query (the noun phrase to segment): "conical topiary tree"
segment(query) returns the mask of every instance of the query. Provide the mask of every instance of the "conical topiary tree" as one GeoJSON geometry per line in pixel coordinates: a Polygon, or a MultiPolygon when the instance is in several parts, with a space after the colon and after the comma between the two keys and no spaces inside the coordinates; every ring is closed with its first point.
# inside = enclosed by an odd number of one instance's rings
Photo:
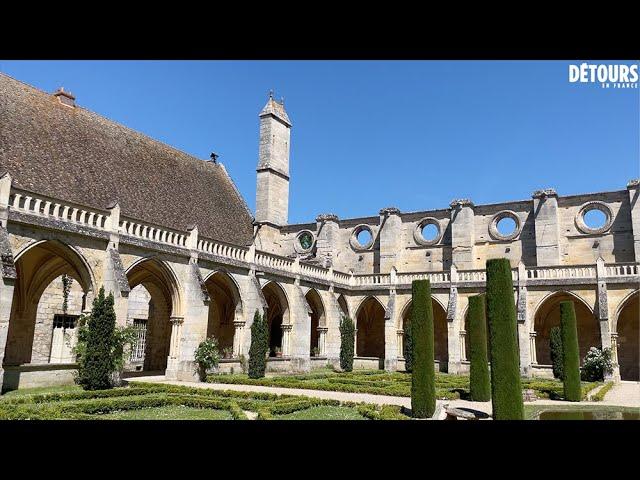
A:
{"type": "Polygon", "coordinates": [[[469,305],[467,321],[467,335],[469,344],[470,362],[470,395],[472,400],[485,402],[491,400],[491,392],[487,352],[487,339],[485,305],[485,299],[484,295],[477,295],[469,298],[469,305]]]}
{"type": "Polygon", "coordinates": [[[564,394],[565,400],[577,402],[581,401],[580,365],[576,318],[573,301],[564,301],[560,303],[560,313],[563,356],[563,372],[564,394]]]}
{"type": "Polygon", "coordinates": [[[519,357],[517,333],[516,313],[511,270],[509,259],[490,259],[486,263],[486,311],[489,322],[489,328],[491,359],[491,383],[493,418],[497,420],[523,420],[524,412],[519,365],[519,357]]]}
{"type": "Polygon", "coordinates": [[[550,353],[552,364],[552,369],[554,377],[563,381],[563,350],[561,328],[557,326],[550,329],[550,353]]]}
{"type": "Polygon", "coordinates": [[[248,374],[249,378],[261,378],[265,376],[266,366],[266,354],[268,350],[268,326],[266,321],[260,313],[256,310],[251,328],[251,343],[249,351],[249,355],[248,374]]]}
{"type": "Polygon", "coordinates": [[[340,355],[340,368],[346,372],[351,372],[353,369],[354,351],[355,331],[355,326],[353,320],[349,317],[343,315],[340,322],[339,328],[341,336],[340,355]]]}
{"type": "Polygon", "coordinates": [[[113,369],[112,348],[116,322],[116,317],[114,309],[114,298],[112,293],[105,297],[104,287],[101,287],[98,295],[94,300],[91,313],[88,320],[86,336],[86,348],[83,356],[80,360],[82,365],[79,371],[78,383],[86,390],[95,390],[112,388],[111,376],[113,369]]]}
{"type": "Polygon", "coordinates": [[[413,356],[411,397],[412,413],[415,418],[428,418],[434,415],[436,406],[435,385],[434,348],[434,336],[433,313],[430,284],[429,280],[414,280],[412,284],[412,312],[411,327],[413,343],[413,356]]]}

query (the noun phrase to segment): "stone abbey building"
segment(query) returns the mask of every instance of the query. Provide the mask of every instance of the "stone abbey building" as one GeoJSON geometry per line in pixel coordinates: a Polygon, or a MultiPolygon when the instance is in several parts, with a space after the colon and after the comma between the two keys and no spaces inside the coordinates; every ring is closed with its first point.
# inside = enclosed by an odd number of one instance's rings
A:
{"type": "Polygon", "coordinates": [[[224,351],[221,370],[239,372],[250,345],[250,328],[256,309],[268,317],[270,333],[269,370],[302,372],[339,361],[341,315],[350,315],[356,323],[356,368],[403,369],[403,330],[411,312],[411,280],[428,278],[432,283],[437,369],[458,374],[468,370],[465,322],[468,298],[485,290],[485,260],[504,256],[511,261],[517,320],[521,373],[526,376],[550,376],[549,331],[559,323],[559,301],[569,299],[575,302],[581,357],[591,346],[612,347],[616,378],[638,380],[640,221],[639,182],[635,179],[617,191],[562,196],[549,188],[534,192],[531,199],[479,206],[468,199],[455,199],[446,208],[406,213],[390,206],[369,217],[343,219],[326,212],[304,224],[288,224],[290,120],[282,104],[270,97],[259,115],[260,128],[255,219],[221,163],[200,160],[84,109],[63,89],[50,95],[0,73],[0,241],[2,268],[0,287],[0,372],[4,389],[72,382],[75,365],[73,350],[79,315],[88,312],[101,285],[114,294],[118,324],[134,324],[138,336],[128,365],[131,370],[166,373],[168,378],[194,380],[193,351],[206,336],[215,335],[224,351]],[[599,210],[604,220],[596,227],[585,222],[585,215],[599,210]],[[498,226],[511,221],[511,231],[498,226]]]}

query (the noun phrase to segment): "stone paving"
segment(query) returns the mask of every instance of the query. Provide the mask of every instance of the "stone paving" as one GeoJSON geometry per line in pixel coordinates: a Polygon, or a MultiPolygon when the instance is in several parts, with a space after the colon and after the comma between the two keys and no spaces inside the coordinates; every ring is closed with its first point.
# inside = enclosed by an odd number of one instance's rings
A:
{"type": "Polygon", "coordinates": [[[640,407],[640,382],[622,381],[622,382],[615,384],[607,394],[601,404],[623,406],[640,407]]]}

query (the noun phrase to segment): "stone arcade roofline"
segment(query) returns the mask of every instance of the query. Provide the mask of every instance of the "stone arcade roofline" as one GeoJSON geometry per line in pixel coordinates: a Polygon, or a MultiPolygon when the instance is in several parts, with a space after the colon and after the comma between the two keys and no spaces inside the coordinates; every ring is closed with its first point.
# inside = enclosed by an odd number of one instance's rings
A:
{"type": "MultiPolygon", "coordinates": [[[[466,287],[478,287],[486,282],[485,270],[458,270],[454,267],[447,271],[411,272],[398,272],[394,270],[388,274],[360,274],[346,273],[257,250],[255,246],[243,247],[199,237],[197,227],[185,232],[160,227],[122,216],[118,204],[105,211],[98,211],[11,187],[8,199],[0,199],[0,203],[8,205],[8,219],[12,222],[58,230],[109,240],[113,234],[118,235],[120,242],[189,258],[194,250],[202,259],[223,265],[231,265],[287,278],[299,278],[303,280],[350,290],[405,289],[410,287],[412,281],[418,279],[429,279],[435,288],[466,287]]],[[[527,267],[523,264],[512,271],[514,286],[526,284],[530,286],[595,284],[603,279],[608,283],[637,282],[640,278],[640,266],[639,262],[607,264],[601,258],[597,264],[586,265],[527,267]]]]}
{"type": "MultiPolygon", "coordinates": [[[[471,201],[471,205],[474,210],[490,209],[501,206],[516,205],[533,205],[535,193],[543,193],[547,190],[541,190],[535,192],[531,199],[525,199],[482,204],[476,204],[471,201]]],[[[452,207],[451,204],[449,207],[429,210],[407,211],[399,211],[400,216],[406,218],[420,218],[429,216],[448,215],[452,207]]],[[[624,189],[607,191],[567,195],[559,195],[552,189],[548,189],[553,191],[553,195],[562,200],[572,200],[587,197],[602,196],[616,194],[624,194],[628,191],[624,189]]],[[[363,223],[365,224],[379,221],[379,215],[367,215],[369,216],[342,218],[338,218],[338,223],[346,225],[355,225],[363,223]]],[[[316,222],[303,222],[301,223],[289,224],[280,228],[284,232],[294,232],[306,228],[315,227],[316,222]]],[[[629,186],[635,185],[635,180],[629,181],[629,186]]],[[[459,200],[455,200],[451,203],[458,201],[459,200]]]]}

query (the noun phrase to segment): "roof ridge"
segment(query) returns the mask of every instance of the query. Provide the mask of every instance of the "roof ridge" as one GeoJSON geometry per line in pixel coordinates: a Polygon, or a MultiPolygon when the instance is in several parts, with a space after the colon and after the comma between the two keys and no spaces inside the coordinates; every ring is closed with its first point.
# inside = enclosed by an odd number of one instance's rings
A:
{"type": "MultiPolygon", "coordinates": [[[[105,115],[92,110],[84,106],[76,105],[75,108],[81,109],[89,114],[105,120],[116,126],[124,129],[142,137],[145,137],[162,146],[168,149],[184,155],[197,162],[208,164],[211,163],[185,151],[179,149],[146,133],[136,130],[121,123],[105,115]]],[[[0,70],[0,75],[26,86],[34,90],[38,93],[48,96],[52,95],[42,89],[21,80],[15,78],[1,71],[0,70]]]]}

